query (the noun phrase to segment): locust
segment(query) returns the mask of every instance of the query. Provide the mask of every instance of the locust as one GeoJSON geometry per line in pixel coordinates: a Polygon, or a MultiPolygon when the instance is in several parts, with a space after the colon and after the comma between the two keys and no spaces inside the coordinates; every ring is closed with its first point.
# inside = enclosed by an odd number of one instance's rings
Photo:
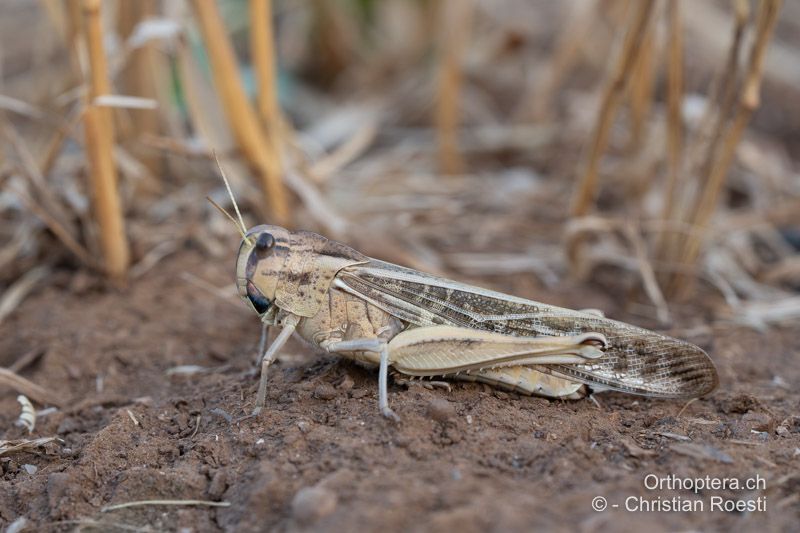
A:
{"type": "Polygon", "coordinates": [[[259,225],[247,230],[226,179],[239,222],[227,215],[238,227],[242,236],[236,260],[236,283],[239,295],[256,312],[264,324],[280,328],[280,332],[261,358],[261,376],[253,415],[265,408],[269,367],[293,333],[325,352],[378,367],[378,400],[380,412],[388,418],[397,419],[388,402],[388,369],[403,377],[476,381],[523,394],[575,400],[597,392],[616,391],[662,399],[690,399],[709,394],[718,384],[717,372],[709,356],[697,345],[605,317],[595,311],[576,311],[472,286],[369,257],[346,245],[308,231],[292,231],[273,225],[259,225]]]}

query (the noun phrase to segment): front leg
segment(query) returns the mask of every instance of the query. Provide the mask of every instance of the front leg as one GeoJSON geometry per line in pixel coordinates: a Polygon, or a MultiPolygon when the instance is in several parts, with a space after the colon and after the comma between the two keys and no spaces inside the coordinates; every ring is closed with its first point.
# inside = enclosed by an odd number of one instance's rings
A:
{"type": "MultiPolygon", "coordinates": [[[[261,371],[256,403],[252,416],[258,415],[265,405],[266,401],[268,370],[269,367],[279,351],[292,335],[296,328],[299,318],[293,315],[289,315],[284,321],[283,328],[274,342],[270,345],[268,350],[261,358],[261,371]]],[[[262,340],[265,338],[262,330],[262,340]]]]}
{"type": "Polygon", "coordinates": [[[329,352],[343,352],[366,351],[380,354],[379,371],[379,408],[382,415],[395,421],[399,421],[399,417],[388,407],[388,368],[389,350],[387,341],[383,338],[364,338],[352,340],[331,342],[322,344],[323,349],[329,352]]]}

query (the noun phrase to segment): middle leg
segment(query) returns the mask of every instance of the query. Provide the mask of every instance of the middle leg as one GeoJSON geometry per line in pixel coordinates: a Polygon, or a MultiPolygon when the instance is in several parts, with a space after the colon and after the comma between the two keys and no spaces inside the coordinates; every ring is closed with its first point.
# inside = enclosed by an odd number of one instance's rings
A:
{"type": "Polygon", "coordinates": [[[322,346],[327,352],[352,352],[365,351],[379,354],[379,408],[382,415],[395,421],[399,421],[399,417],[388,407],[388,368],[389,350],[387,341],[382,338],[366,338],[362,339],[357,339],[327,343],[322,346]]]}

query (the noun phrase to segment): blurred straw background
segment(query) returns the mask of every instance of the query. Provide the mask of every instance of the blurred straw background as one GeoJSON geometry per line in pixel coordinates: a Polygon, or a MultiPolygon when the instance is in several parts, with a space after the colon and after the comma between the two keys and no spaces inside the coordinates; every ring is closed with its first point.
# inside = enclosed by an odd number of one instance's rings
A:
{"type": "Polygon", "coordinates": [[[800,135],[800,0],[663,1],[393,0],[143,0],[4,0],[0,14],[0,321],[55,273],[88,270],[117,284],[130,283],[185,247],[201,248],[212,261],[231,262],[237,234],[203,197],[228,205],[214,162],[216,152],[252,224],[268,222],[317,231],[379,257],[454,277],[526,276],[547,287],[569,276],[607,286],[640,314],[664,325],[688,302],[712,310],[714,316],[757,327],[800,318],[800,135]]]}

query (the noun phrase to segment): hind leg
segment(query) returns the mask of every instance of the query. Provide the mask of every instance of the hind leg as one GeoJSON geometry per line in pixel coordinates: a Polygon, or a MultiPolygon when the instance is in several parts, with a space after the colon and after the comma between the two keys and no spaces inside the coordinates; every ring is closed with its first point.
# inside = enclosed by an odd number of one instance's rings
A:
{"type": "Polygon", "coordinates": [[[529,366],[518,365],[509,367],[473,371],[455,376],[459,379],[477,381],[522,394],[540,396],[549,398],[570,399],[580,399],[586,396],[587,392],[586,386],[580,383],[546,373],[529,366]]]}

